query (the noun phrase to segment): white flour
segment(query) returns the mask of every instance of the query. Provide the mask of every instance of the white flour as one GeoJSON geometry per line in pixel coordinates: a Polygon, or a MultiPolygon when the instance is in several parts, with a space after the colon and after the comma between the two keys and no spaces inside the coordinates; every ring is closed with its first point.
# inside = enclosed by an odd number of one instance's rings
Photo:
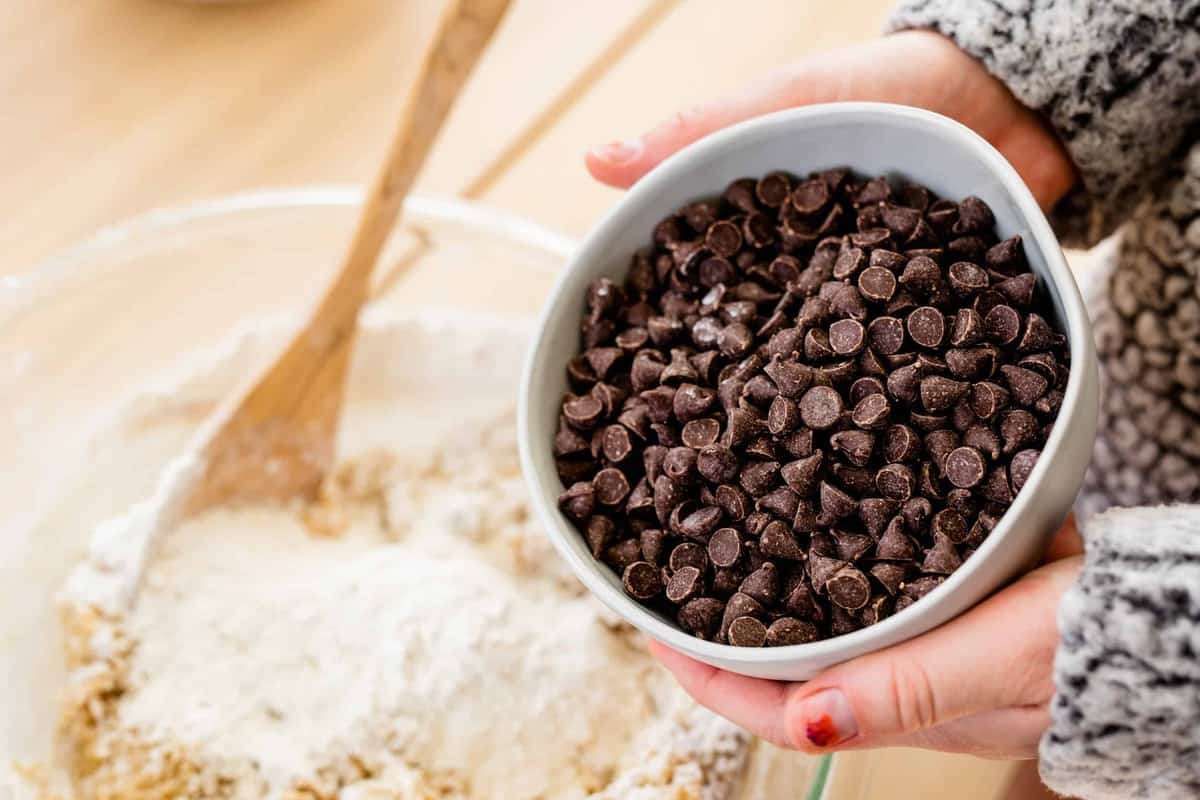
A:
{"type": "MultiPolygon", "coordinates": [[[[76,776],[84,796],[346,798],[711,798],[776,796],[765,786],[742,785],[748,759],[768,758],[746,735],[688,701],[646,654],[638,637],[610,617],[568,576],[528,514],[509,415],[494,416],[507,394],[499,391],[485,404],[493,413],[458,421],[448,408],[434,444],[396,448],[420,437],[382,435],[397,407],[435,404],[402,395],[437,375],[421,375],[422,366],[471,384],[512,369],[504,357],[519,350],[493,330],[460,331],[449,351],[438,329],[404,320],[364,334],[364,358],[422,352],[397,379],[371,378],[369,390],[350,394],[348,428],[386,439],[387,460],[360,454],[342,470],[322,519],[344,517],[345,529],[338,537],[313,536],[297,513],[266,509],[217,510],[180,526],[157,544],[142,540],[136,520],[99,530],[93,558],[78,569],[68,588],[68,642],[74,652],[73,695],[64,712],[76,757],[76,776]]],[[[772,782],[799,793],[809,763],[772,757],[779,764],[772,782]]]]}

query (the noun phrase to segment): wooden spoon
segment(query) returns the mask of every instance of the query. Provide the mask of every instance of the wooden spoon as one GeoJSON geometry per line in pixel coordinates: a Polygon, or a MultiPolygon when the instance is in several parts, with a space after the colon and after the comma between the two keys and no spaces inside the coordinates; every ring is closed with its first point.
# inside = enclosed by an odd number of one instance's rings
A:
{"type": "Polygon", "coordinates": [[[178,471],[177,485],[167,492],[169,504],[186,515],[223,503],[256,501],[279,502],[314,498],[334,458],[335,439],[359,311],[367,297],[370,276],[407,195],[455,99],[502,18],[510,0],[450,0],[440,18],[436,36],[423,61],[383,165],[366,198],[353,240],[338,274],[310,318],[281,355],[249,388],[223,404],[197,435],[193,468],[178,471]]]}

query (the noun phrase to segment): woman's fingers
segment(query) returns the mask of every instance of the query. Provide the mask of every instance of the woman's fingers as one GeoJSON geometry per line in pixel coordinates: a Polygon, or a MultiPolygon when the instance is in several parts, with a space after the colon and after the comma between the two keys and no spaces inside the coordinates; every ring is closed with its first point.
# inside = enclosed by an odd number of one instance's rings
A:
{"type": "Polygon", "coordinates": [[[584,160],[595,179],[618,188],[627,188],[668,156],[709,133],[743,120],[795,106],[834,101],[881,101],[921,107],[952,117],[983,135],[1011,161],[1045,209],[1051,207],[1073,184],[1077,177],[1067,154],[1045,123],[1016,99],[1003,84],[989,74],[984,67],[945,38],[929,31],[909,31],[804,58],[726,97],[678,113],[645,134],[634,138],[614,141],[591,149],[584,160]]]}
{"type": "Polygon", "coordinates": [[[682,688],[700,704],[720,714],[737,725],[781,747],[793,747],[783,726],[783,710],[789,684],[780,682],[750,678],[711,667],[652,640],[649,644],[650,651],[673,675],[682,688]]]}
{"type": "Polygon", "coordinates": [[[1036,570],[966,614],[921,637],[834,667],[808,684],[798,685],[790,690],[784,724],[796,744],[812,750],[835,745],[869,747],[907,737],[968,716],[990,711],[1045,703],[1052,694],[1051,669],[1057,638],[1055,611],[1060,597],[1078,572],[1078,559],[1066,559],[1036,570]],[[813,724],[826,716],[834,725],[832,732],[812,736],[813,724]],[[832,715],[829,709],[841,709],[841,717],[832,715]]]}
{"type": "Polygon", "coordinates": [[[804,82],[797,80],[794,69],[773,75],[748,87],[739,93],[679,112],[641,136],[629,140],[611,142],[589,150],[584,159],[588,169],[598,181],[620,188],[627,188],[652,168],[675,152],[710,133],[740,121],[805,103],[798,89],[804,82]]]}
{"type": "MultiPolygon", "coordinates": [[[[957,720],[1004,709],[1023,708],[1044,703],[1052,693],[1050,671],[1057,638],[1054,615],[1058,599],[1077,573],[1079,559],[1065,559],[1037,570],[963,616],[923,636],[835,667],[808,683],[790,685],[741,677],[717,670],[656,645],[655,652],[691,695],[704,705],[776,743],[809,751],[935,742],[940,749],[962,749],[932,731],[957,720]]],[[[997,750],[1008,751],[1025,736],[1037,737],[1026,728],[997,730],[990,735],[997,750]]],[[[971,741],[973,751],[983,746],[971,741]]]]}

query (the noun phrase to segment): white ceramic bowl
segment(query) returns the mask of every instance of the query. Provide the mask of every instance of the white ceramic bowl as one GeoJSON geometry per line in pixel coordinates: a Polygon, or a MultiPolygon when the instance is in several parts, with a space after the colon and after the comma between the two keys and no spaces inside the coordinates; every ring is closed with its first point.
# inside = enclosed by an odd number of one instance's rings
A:
{"type": "Polygon", "coordinates": [[[745,122],[711,135],[674,155],[637,183],[588,235],[560,278],[547,304],[526,362],[519,405],[523,465],[536,507],[555,545],[583,583],[616,613],[655,639],[711,665],[759,678],[808,680],[826,667],[921,634],[957,616],[1033,565],[1074,501],[1092,450],[1097,415],[1098,378],[1088,316],[1057,241],[1032,195],[1006,160],[982,138],[949,118],[914,108],[876,103],[843,103],[789,110],[745,122]],[[579,348],[578,328],[586,286],[604,275],[621,283],[633,252],[648,243],[655,223],[689,201],[718,194],[732,180],[780,169],[800,175],[832,166],[848,166],[864,174],[893,174],[919,182],[951,200],[975,194],[991,205],[1001,237],[1022,234],[1028,261],[1051,301],[1057,324],[1068,333],[1073,367],[1058,420],[1032,475],[987,540],[952,576],[921,601],[875,625],[828,640],[788,647],[749,649],[703,641],[682,631],[673,621],[636,603],[623,593],[619,576],[591,556],[580,534],[556,507],[561,488],[551,450],[561,397],[567,387],[563,367],[579,348]]]}

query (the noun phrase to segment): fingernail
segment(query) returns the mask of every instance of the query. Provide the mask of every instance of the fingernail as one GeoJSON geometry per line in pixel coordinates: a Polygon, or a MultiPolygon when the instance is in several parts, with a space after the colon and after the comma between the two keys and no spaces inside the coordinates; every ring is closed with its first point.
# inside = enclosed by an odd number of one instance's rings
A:
{"type": "Polygon", "coordinates": [[[856,722],[850,705],[843,692],[839,689],[834,688],[820,691],[802,701],[800,705],[800,714],[806,738],[816,747],[831,747],[846,741],[856,735],[858,731],[856,722]]]}
{"type": "Polygon", "coordinates": [[[640,140],[632,139],[623,141],[614,141],[592,149],[592,154],[597,158],[610,164],[619,165],[633,161],[642,152],[642,146],[640,140]]]}

